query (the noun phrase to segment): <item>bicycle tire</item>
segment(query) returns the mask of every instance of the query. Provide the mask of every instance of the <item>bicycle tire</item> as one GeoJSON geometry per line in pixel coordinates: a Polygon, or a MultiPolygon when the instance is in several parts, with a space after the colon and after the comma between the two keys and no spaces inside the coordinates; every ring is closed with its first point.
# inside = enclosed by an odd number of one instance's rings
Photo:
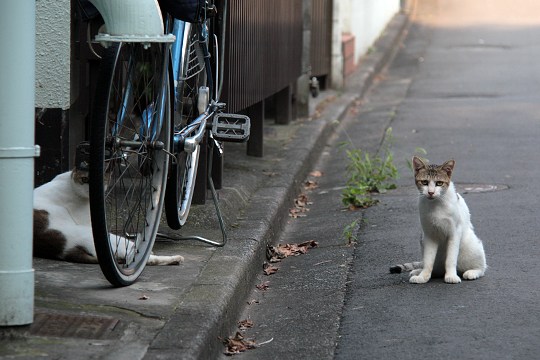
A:
{"type": "MultiPolygon", "coordinates": [[[[198,94],[200,86],[205,86],[207,81],[205,64],[202,58],[198,36],[197,25],[186,23],[185,34],[182,46],[182,60],[180,64],[179,78],[176,82],[177,89],[175,103],[173,134],[178,133],[190,123],[199,115],[198,108],[198,94]]],[[[180,229],[186,222],[190,207],[193,193],[190,189],[196,178],[199,160],[200,144],[191,154],[180,149],[175,150],[175,158],[170,167],[165,200],[165,211],[168,226],[173,229],[180,229]]]]}
{"type": "Polygon", "coordinates": [[[144,269],[151,252],[160,222],[167,177],[171,135],[171,125],[170,90],[167,73],[168,61],[168,45],[163,44],[119,43],[111,46],[102,59],[98,76],[92,119],[90,173],[90,206],[94,243],[101,270],[111,284],[118,287],[129,285],[136,281],[144,269]]]}

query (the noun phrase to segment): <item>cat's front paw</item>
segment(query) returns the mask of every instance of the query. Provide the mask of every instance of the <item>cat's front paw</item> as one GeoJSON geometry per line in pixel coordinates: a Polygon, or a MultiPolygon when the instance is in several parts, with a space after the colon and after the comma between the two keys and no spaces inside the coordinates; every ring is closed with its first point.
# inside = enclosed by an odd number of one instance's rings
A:
{"type": "Polygon", "coordinates": [[[170,256],[170,263],[169,261],[168,265],[179,265],[184,261],[184,257],[180,255],[172,255],[174,256],[170,256]]]}
{"type": "Polygon", "coordinates": [[[453,274],[449,274],[445,275],[444,281],[447,283],[453,284],[457,284],[461,282],[461,278],[457,275],[453,274]]]}
{"type": "Polygon", "coordinates": [[[429,281],[429,277],[425,277],[421,275],[414,275],[409,278],[409,282],[411,283],[418,284],[423,284],[428,282],[429,281]]]}

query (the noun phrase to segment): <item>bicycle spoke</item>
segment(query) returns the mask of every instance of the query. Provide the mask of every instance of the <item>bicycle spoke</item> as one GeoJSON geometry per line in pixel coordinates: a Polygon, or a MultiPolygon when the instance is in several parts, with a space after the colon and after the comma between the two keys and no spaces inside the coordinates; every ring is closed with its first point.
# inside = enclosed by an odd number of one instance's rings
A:
{"type": "MultiPolygon", "coordinates": [[[[102,173],[94,177],[103,179],[103,184],[92,186],[102,192],[104,214],[94,214],[96,233],[105,234],[106,239],[95,239],[96,249],[106,264],[102,266],[103,272],[112,283],[118,286],[127,285],[135,281],[144,267],[154,242],[160,219],[165,183],[167,176],[170,139],[169,87],[167,81],[161,81],[166,71],[165,45],[153,44],[147,49],[141,44],[121,44],[116,50],[113,61],[109,61],[113,66],[110,71],[109,89],[104,118],[98,118],[104,125],[105,147],[99,151],[105,154],[100,166],[102,173]]],[[[102,143],[96,135],[95,143],[102,143]]]]}

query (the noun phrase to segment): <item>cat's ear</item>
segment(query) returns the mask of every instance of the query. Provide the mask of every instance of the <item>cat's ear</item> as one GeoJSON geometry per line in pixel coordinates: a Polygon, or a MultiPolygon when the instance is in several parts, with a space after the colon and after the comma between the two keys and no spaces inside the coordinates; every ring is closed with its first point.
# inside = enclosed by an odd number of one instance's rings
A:
{"type": "Polygon", "coordinates": [[[418,171],[427,167],[427,165],[424,160],[419,157],[415,156],[413,156],[412,162],[415,175],[419,172],[418,171]]]}
{"type": "Polygon", "coordinates": [[[442,170],[447,173],[446,174],[450,179],[455,165],[455,161],[456,160],[452,159],[447,161],[442,165],[440,166],[441,170],[442,170]]]}

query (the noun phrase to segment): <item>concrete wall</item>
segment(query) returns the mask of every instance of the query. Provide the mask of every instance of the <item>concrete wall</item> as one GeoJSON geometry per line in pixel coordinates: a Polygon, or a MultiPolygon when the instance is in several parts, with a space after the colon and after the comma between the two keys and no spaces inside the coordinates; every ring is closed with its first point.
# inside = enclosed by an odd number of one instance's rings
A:
{"type": "Polygon", "coordinates": [[[35,108],[53,108],[65,110],[70,107],[71,99],[71,28],[71,0],[36,0],[36,65],[35,108]]]}
{"type": "Polygon", "coordinates": [[[379,36],[389,21],[400,9],[400,0],[334,0],[341,2],[340,11],[342,32],[348,32],[355,36],[356,40],[355,45],[355,57],[357,61],[361,56],[367,52],[372,44],[379,36]]]}
{"type": "Polygon", "coordinates": [[[36,186],[48,181],[61,172],[68,170],[73,162],[74,150],[77,143],[83,140],[85,130],[84,115],[79,113],[77,107],[79,72],[79,61],[75,56],[78,46],[74,46],[74,37],[73,24],[75,5],[74,0],[35,0],[36,17],[35,78],[35,141],[41,148],[41,156],[35,160],[35,182],[36,186]]]}

